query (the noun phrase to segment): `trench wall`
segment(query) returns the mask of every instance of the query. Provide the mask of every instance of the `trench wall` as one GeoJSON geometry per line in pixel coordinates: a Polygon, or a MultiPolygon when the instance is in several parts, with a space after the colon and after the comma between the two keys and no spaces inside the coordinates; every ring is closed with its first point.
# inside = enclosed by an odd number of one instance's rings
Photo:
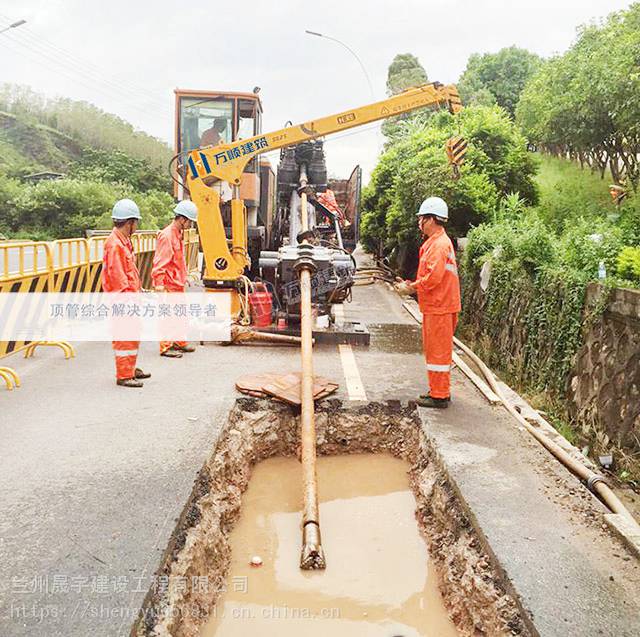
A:
{"type": "MultiPolygon", "coordinates": [[[[449,613],[462,635],[528,636],[532,634],[529,620],[506,579],[497,567],[485,539],[477,535],[464,507],[458,499],[437,456],[424,435],[415,409],[390,403],[384,405],[373,403],[354,410],[344,410],[339,401],[331,400],[319,405],[316,415],[318,453],[325,455],[386,452],[407,461],[411,468],[409,475],[417,506],[416,515],[419,528],[437,567],[439,586],[449,613]]],[[[231,557],[229,535],[240,513],[242,495],[248,484],[253,464],[271,456],[296,456],[300,425],[299,417],[290,407],[243,397],[236,402],[214,450],[197,477],[192,494],[177,525],[157,573],[169,581],[193,582],[193,578],[205,573],[214,581],[223,581],[227,574],[231,557]]],[[[190,586],[176,588],[169,585],[166,590],[150,590],[138,620],[132,629],[131,637],[198,637],[203,622],[218,600],[221,591],[190,586]]]]}

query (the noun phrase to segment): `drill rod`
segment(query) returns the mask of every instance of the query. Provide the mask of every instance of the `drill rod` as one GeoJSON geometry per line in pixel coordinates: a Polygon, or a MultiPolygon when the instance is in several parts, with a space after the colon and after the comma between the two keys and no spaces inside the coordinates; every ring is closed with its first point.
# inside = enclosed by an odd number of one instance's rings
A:
{"type": "MultiPolygon", "coordinates": [[[[301,393],[301,458],[303,474],[303,534],[301,560],[300,567],[305,570],[326,569],[325,558],[321,543],[317,487],[316,462],[316,439],[313,388],[313,359],[311,285],[311,270],[307,267],[302,267],[299,272],[301,295],[301,358],[302,370],[301,393]]],[[[300,203],[302,232],[308,229],[307,193],[303,189],[300,203]]],[[[300,171],[300,186],[304,189],[307,184],[306,171],[304,165],[300,171]]],[[[309,243],[305,238],[302,243],[309,243]]]]}

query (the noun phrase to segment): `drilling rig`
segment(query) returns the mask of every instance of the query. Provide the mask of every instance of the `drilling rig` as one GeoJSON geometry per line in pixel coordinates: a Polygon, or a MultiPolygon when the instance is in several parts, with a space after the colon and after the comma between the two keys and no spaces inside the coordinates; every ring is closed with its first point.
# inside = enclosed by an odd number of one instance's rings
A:
{"type": "MultiPolygon", "coordinates": [[[[462,109],[457,89],[434,82],[410,89],[382,101],[265,134],[259,132],[245,139],[223,138],[226,126],[214,119],[211,131],[205,139],[216,139],[214,143],[183,152],[174,159],[183,158],[176,172],[183,175],[179,185],[199,207],[198,223],[205,263],[204,285],[212,294],[231,293],[233,316],[241,322],[249,310],[242,303],[243,288],[247,294],[251,282],[246,276],[256,269],[249,252],[248,228],[251,224],[248,209],[242,197],[243,178],[253,164],[255,172],[258,155],[281,148],[277,198],[278,231],[267,239],[274,250],[262,250],[258,259],[259,274],[273,287],[274,294],[286,299],[285,313],[298,323],[301,343],[301,457],[303,472],[302,550],[300,564],[303,569],[325,569],[325,558],[321,540],[317,491],[313,374],[313,307],[320,311],[346,298],[355,264],[342,242],[340,226],[317,195],[327,189],[327,175],[322,138],[328,135],[423,107],[447,108],[453,115],[462,109]],[[228,211],[229,233],[225,226],[223,185],[226,181],[231,189],[228,211]],[[327,226],[330,240],[316,229],[320,225],[327,226]],[[318,216],[325,218],[318,224],[318,216]]],[[[466,145],[459,141],[446,147],[449,160],[455,169],[463,162],[466,145]]]]}

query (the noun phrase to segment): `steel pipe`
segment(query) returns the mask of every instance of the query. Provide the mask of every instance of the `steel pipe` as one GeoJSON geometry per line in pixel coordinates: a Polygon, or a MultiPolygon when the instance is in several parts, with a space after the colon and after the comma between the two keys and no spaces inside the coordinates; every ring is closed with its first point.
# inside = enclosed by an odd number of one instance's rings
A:
{"type": "MultiPolygon", "coordinates": [[[[299,271],[301,302],[301,362],[302,368],[301,391],[301,458],[303,477],[303,503],[301,569],[308,570],[326,568],[325,556],[322,548],[319,519],[316,464],[316,438],[313,387],[313,344],[312,335],[313,321],[311,299],[311,269],[303,264],[299,271]]],[[[301,199],[300,206],[302,232],[308,231],[307,193],[303,190],[307,184],[306,168],[302,166],[300,172],[301,199]]],[[[309,241],[303,240],[303,244],[309,241]]]]}
{"type": "Polygon", "coordinates": [[[614,513],[623,515],[635,525],[638,525],[629,511],[606,483],[603,478],[575,459],[557,444],[546,436],[522,416],[502,393],[491,371],[486,365],[472,350],[456,337],[454,337],[454,343],[474,362],[481,372],[489,386],[498,397],[507,411],[542,445],[571,471],[585,482],[590,490],[594,492],[606,505],[614,513]]]}

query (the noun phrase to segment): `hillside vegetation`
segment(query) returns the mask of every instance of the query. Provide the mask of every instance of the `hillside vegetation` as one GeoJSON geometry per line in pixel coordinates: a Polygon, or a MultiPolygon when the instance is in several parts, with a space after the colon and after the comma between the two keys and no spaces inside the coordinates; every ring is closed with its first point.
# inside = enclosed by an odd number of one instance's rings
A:
{"type": "Polygon", "coordinates": [[[81,159],[83,151],[83,145],[69,136],[49,127],[21,118],[14,114],[4,111],[0,111],[0,171],[5,175],[18,178],[36,172],[48,171],[57,172],[66,172],[71,163],[81,159]]]}
{"type": "Polygon", "coordinates": [[[164,142],[134,128],[119,117],[104,112],[90,104],[66,99],[48,100],[26,87],[4,84],[0,89],[0,234],[15,238],[48,239],[82,236],[87,229],[110,227],[110,210],[116,200],[123,197],[134,198],[143,212],[143,228],[158,228],[171,218],[172,201],[167,165],[172,153],[164,142]],[[65,174],[65,179],[35,183],[25,180],[28,175],[45,171],[65,174]]]}

